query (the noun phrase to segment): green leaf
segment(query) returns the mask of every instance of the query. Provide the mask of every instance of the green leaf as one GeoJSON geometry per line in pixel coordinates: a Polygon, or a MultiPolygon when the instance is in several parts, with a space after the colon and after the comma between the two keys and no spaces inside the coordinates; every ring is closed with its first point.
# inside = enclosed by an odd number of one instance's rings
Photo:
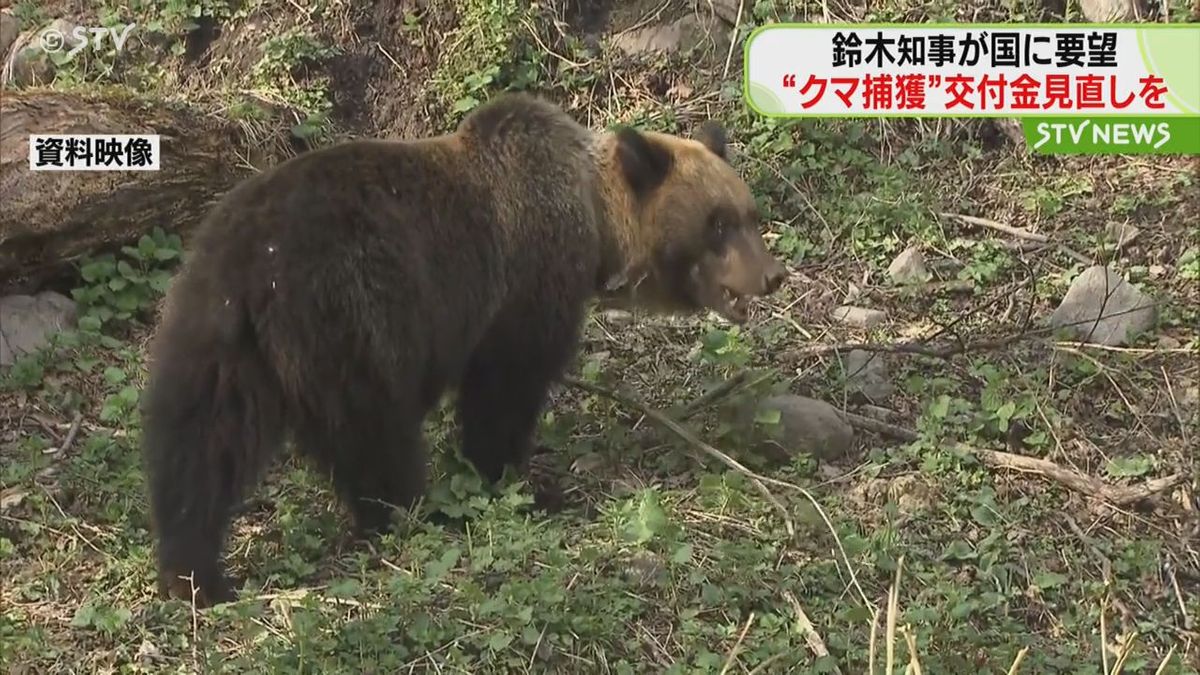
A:
{"type": "Polygon", "coordinates": [[[104,378],[109,384],[116,385],[123,383],[127,378],[127,374],[121,369],[114,367],[109,367],[104,370],[104,378]]]}
{"type": "Polygon", "coordinates": [[[500,651],[506,648],[513,640],[513,636],[500,632],[494,632],[488,641],[488,647],[493,651],[500,651]]]}
{"type": "Polygon", "coordinates": [[[77,609],[71,621],[70,625],[74,627],[83,628],[91,625],[96,613],[95,607],[90,603],[85,603],[77,609]]]}
{"type": "Polygon", "coordinates": [[[970,545],[966,541],[960,540],[955,540],[948,545],[943,554],[944,559],[968,560],[976,558],[976,554],[970,545]]]}
{"type": "Polygon", "coordinates": [[[1134,456],[1113,458],[1107,463],[1106,470],[1109,475],[1113,477],[1133,477],[1145,475],[1153,469],[1153,459],[1145,455],[1138,454],[1134,456]]]}
{"type": "Polygon", "coordinates": [[[657,493],[651,490],[646,490],[643,494],[638,504],[636,511],[625,529],[626,535],[633,541],[637,543],[645,543],[661,532],[667,524],[667,517],[660,504],[657,493]]]}
{"type": "Polygon", "coordinates": [[[85,264],[81,269],[81,276],[83,280],[89,283],[93,283],[103,278],[111,275],[114,267],[111,261],[107,260],[98,260],[85,264]]]}
{"type": "Polygon", "coordinates": [[[677,564],[685,564],[691,561],[693,552],[693,548],[691,544],[683,544],[675,550],[671,557],[671,561],[677,564]]]}
{"type": "Polygon", "coordinates": [[[126,261],[121,261],[117,263],[117,270],[124,278],[131,280],[137,280],[140,276],[136,270],[126,261]]]}
{"type": "Polygon", "coordinates": [[[473,109],[479,105],[479,100],[474,97],[468,96],[456,101],[452,109],[454,113],[464,113],[473,109]]]}
{"type": "Polygon", "coordinates": [[[973,518],[980,524],[984,526],[992,526],[996,524],[996,519],[993,510],[983,505],[977,505],[972,508],[970,512],[973,518]]]}
{"type": "Polygon", "coordinates": [[[1010,400],[997,409],[996,414],[998,424],[1000,431],[1007,431],[1011,419],[1016,409],[1016,404],[1010,400]]]}
{"type": "Polygon", "coordinates": [[[89,314],[84,316],[79,319],[78,325],[81,330],[87,332],[95,332],[99,331],[102,325],[102,320],[97,316],[89,314]]]}
{"type": "Polygon", "coordinates": [[[773,425],[779,424],[781,417],[781,411],[778,409],[768,409],[761,409],[755,413],[754,421],[756,424],[773,425]]]}
{"type": "Polygon", "coordinates": [[[444,552],[440,558],[427,564],[425,570],[426,575],[430,581],[438,581],[447,573],[452,569],[459,559],[461,552],[458,547],[452,547],[444,552]]]}
{"type": "Polygon", "coordinates": [[[1044,572],[1034,576],[1031,583],[1038,588],[1043,590],[1057,587],[1062,585],[1067,581],[1067,577],[1061,574],[1052,572],[1044,572]]]}
{"type": "Polygon", "coordinates": [[[951,398],[947,395],[943,394],[938,397],[929,409],[929,415],[935,419],[944,419],[948,416],[951,398]]]}
{"type": "Polygon", "coordinates": [[[138,245],[138,249],[141,254],[141,259],[147,260],[152,258],[158,246],[148,234],[144,234],[139,238],[138,245]]]}
{"type": "Polygon", "coordinates": [[[346,599],[355,597],[359,592],[361,588],[361,583],[356,579],[349,578],[339,580],[331,584],[327,591],[328,595],[332,597],[346,599]]]}

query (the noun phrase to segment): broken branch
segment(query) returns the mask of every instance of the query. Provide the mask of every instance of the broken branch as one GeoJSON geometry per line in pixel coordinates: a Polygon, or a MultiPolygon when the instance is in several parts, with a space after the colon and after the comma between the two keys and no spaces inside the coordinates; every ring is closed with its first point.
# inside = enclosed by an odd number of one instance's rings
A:
{"type": "MultiPolygon", "coordinates": [[[[1083,494],[1097,497],[1114,505],[1123,507],[1138,502],[1182,484],[1186,478],[1183,474],[1173,474],[1166,477],[1149,480],[1139,485],[1129,486],[1113,486],[1099,479],[1060,466],[1048,460],[994,450],[973,447],[960,443],[954,443],[953,448],[976,457],[986,464],[992,467],[1042,475],[1083,494]]],[[[856,427],[909,442],[919,439],[919,434],[910,429],[847,412],[841,412],[847,422],[856,427]]]]}
{"type": "Polygon", "coordinates": [[[984,227],[1008,234],[1023,239],[1047,244],[1051,240],[1048,236],[1005,224],[989,219],[961,214],[944,213],[939,214],[944,217],[957,219],[966,224],[984,227]]]}

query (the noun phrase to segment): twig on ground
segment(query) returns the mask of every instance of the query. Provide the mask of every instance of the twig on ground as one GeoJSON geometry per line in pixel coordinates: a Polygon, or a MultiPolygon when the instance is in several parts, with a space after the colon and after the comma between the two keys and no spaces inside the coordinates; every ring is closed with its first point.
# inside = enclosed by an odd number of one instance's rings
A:
{"type": "Polygon", "coordinates": [[[960,214],[943,212],[939,214],[943,217],[957,219],[967,224],[985,227],[1023,239],[1043,243],[1051,242],[1047,235],[1036,233],[1020,228],[1004,224],[990,219],[960,214]]]}
{"type": "MultiPolygon", "coordinates": [[[[800,629],[804,634],[805,640],[809,648],[817,658],[828,657],[830,654],[826,645],[820,635],[816,630],[815,626],[807,616],[794,594],[786,590],[782,592],[786,600],[791,604],[796,615],[796,619],[800,629]]],[[[834,672],[841,673],[840,668],[835,665],[834,672]]]]}
{"type": "MultiPolygon", "coordinates": [[[[1002,349],[1020,341],[1049,335],[1061,329],[1086,324],[1095,323],[1097,319],[1089,318],[1057,326],[1049,325],[1020,331],[1004,336],[970,342],[964,341],[939,346],[929,345],[930,338],[908,342],[882,343],[840,343],[810,346],[786,351],[781,355],[785,358],[802,358],[856,350],[919,355],[942,359],[947,359],[963,354],[1002,349]]],[[[1180,353],[1195,354],[1197,350],[1185,348],[1143,348],[1121,347],[1076,341],[1056,341],[1045,343],[1053,348],[1086,348],[1138,354],[1163,354],[1180,353]]],[[[1106,319],[1125,315],[1160,303],[1155,303],[1104,315],[1106,319]]]]}
{"type": "Polygon", "coordinates": [[[888,593],[886,628],[886,656],[887,662],[886,671],[887,675],[892,675],[895,661],[895,638],[898,616],[898,599],[904,556],[902,555],[898,558],[895,579],[888,593]]]}
{"type": "MultiPolygon", "coordinates": [[[[1180,473],[1146,481],[1140,485],[1126,486],[1113,486],[1099,479],[1064,468],[1048,460],[988,449],[976,448],[955,442],[953,448],[976,457],[989,466],[1043,475],[1085,495],[1096,497],[1117,506],[1127,506],[1182,484],[1187,477],[1180,473]]],[[[914,430],[847,412],[842,412],[846,421],[856,427],[909,442],[917,440],[921,437],[914,430]]]]}
{"type": "Polygon", "coordinates": [[[787,510],[766,486],[773,485],[797,491],[809,501],[820,516],[833,538],[853,586],[866,607],[875,609],[875,605],[870,601],[858,580],[857,575],[833,524],[824,510],[811,492],[797,485],[784,481],[763,476],[753,471],[704,441],[678,422],[666,415],[629,396],[602,386],[582,381],[572,376],[564,376],[561,381],[566,384],[590,393],[606,397],[624,406],[641,413],[676,435],[694,448],[706,454],[747,477],[781,515],[790,538],[795,538],[795,525],[787,510]]]}
{"type": "Polygon", "coordinates": [[[1170,661],[1174,653],[1175,649],[1175,645],[1171,645],[1166,655],[1163,660],[1155,671],[1155,675],[1162,675],[1165,671],[1167,665],[1170,661]]]}
{"type": "Polygon", "coordinates": [[[1016,675],[1020,665],[1029,650],[1029,647],[1022,647],[1016,655],[1013,662],[1008,671],[1008,675],[1016,675]]]}
{"type": "Polygon", "coordinates": [[[80,429],[83,418],[82,412],[76,412],[66,437],[61,446],[55,453],[57,459],[64,457],[71,447],[80,429]]]}
{"type": "MultiPolygon", "coordinates": [[[[1104,554],[1093,540],[1083,530],[1071,515],[1064,513],[1062,517],[1076,536],[1088,549],[1097,560],[1101,567],[1104,584],[1111,589],[1113,582],[1111,560],[1104,554]]],[[[1109,595],[1109,602],[1117,609],[1126,625],[1135,625],[1135,618],[1132,612],[1120,597],[1109,595]]]]}
{"type": "Polygon", "coordinates": [[[1172,566],[1168,566],[1167,570],[1178,606],[1183,619],[1182,627],[1186,630],[1192,630],[1192,620],[1189,614],[1180,589],[1175,572],[1172,566]]]}
{"type": "Polygon", "coordinates": [[[777,653],[769,657],[747,674],[750,675],[755,675],[761,672],[767,672],[765,669],[775,661],[783,657],[786,653],[777,653]]]}
{"type": "Polygon", "coordinates": [[[670,417],[626,395],[602,386],[580,380],[572,376],[563,376],[564,383],[591,393],[603,396],[625,406],[640,412],[678,436],[693,447],[723,463],[746,476],[759,491],[776,509],[784,520],[789,537],[795,537],[795,528],[793,520],[784,506],[765,485],[764,478],[698,437],[692,432],[670,417]]]}
{"type": "Polygon", "coordinates": [[[901,627],[901,631],[903,632],[910,656],[909,666],[906,670],[906,674],[910,672],[914,675],[921,675],[922,671],[919,660],[915,636],[911,632],[907,625],[901,627]]]}
{"type": "Polygon", "coordinates": [[[871,624],[871,631],[869,639],[868,652],[868,671],[869,675],[875,675],[875,666],[877,651],[877,639],[879,620],[883,609],[877,607],[874,612],[871,624]]]}
{"type": "Polygon", "coordinates": [[[742,370],[713,388],[688,404],[680,415],[680,420],[684,421],[697,414],[737,388],[744,382],[749,375],[749,371],[742,370]]]}
{"type": "Polygon", "coordinates": [[[722,78],[727,78],[731,63],[732,55],[737,42],[736,38],[739,28],[744,8],[745,0],[740,0],[734,23],[731,29],[731,34],[729,49],[725,60],[722,78]]]}
{"type": "Polygon", "coordinates": [[[727,658],[721,671],[721,675],[728,673],[731,668],[740,649],[746,635],[755,617],[754,612],[751,612],[727,658]]]}
{"type": "Polygon", "coordinates": [[[914,294],[922,297],[940,292],[957,293],[970,292],[976,290],[977,286],[974,281],[967,279],[949,279],[944,280],[884,287],[869,290],[869,294],[884,296],[905,295],[914,294]]]}

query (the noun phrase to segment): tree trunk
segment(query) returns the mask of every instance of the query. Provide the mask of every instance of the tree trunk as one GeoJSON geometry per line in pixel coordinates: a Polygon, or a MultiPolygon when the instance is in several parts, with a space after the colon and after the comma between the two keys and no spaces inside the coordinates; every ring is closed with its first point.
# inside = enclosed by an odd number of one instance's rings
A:
{"type": "Polygon", "coordinates": [[[213,201],[251,172],[246,157],[259,166],[277,157],[255,157],[239,124],[166,103],[147,103],[122,93],[81,94],[45,90],[5,91],[0,102],[0,292],[28,292],[70,269],[70,264],[81,256],[114,249],[134,241],[157,226],[184,237],[204,216],[213,201]],[[28,134],[33,133],[70,133],[159,134],[161,158],[158,171],[30,171],[28,134]]]}

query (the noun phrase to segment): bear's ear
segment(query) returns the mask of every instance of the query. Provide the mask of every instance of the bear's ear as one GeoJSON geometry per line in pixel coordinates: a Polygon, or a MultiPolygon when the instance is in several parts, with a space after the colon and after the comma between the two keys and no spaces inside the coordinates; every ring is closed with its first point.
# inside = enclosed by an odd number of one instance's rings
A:
{"type": "Polygon", "coordinates": [[[727,136],[724,127],[718,122],[713,120],[709,120],[700,125],[694,136],[696,140],[701,143],[712,152],[724,160],[728,161],[727,150],[727,136]]]}
{"type": "Polygon", "coordinates": [[[617,157],[623,174],[630,187],[639,198],[644,197],[660,186],[666,179],[672,167],[673,158],[669,149],[651,140],[633,128],[623,127],[617,131],[617,157]]]}

